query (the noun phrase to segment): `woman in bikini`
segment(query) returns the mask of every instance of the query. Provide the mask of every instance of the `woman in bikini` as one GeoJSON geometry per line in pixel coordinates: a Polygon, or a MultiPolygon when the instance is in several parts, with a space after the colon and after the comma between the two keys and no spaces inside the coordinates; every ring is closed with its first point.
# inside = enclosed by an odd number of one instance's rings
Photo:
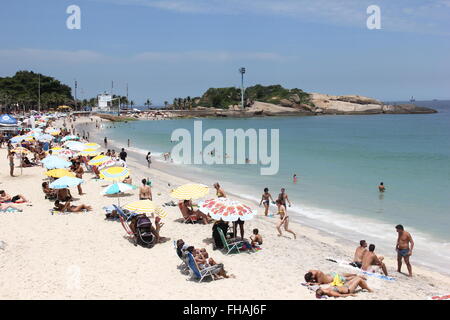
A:
{"type": "Polygon", "coordinates": [[[316,290],[316,297],[320,298],[325,295],[331,297],[340,297],[355,296],[356,289],[359,287],[368,291],[369,292],[374,292],[368,286],[365,280],[361,276],[357,276],[341,286],[333,286],[325,289],[321,288],[316,290]]]}
{"type": "Polygon", "coordinates": [[[280,221],[277,225],[276,227],[279,233],[279,236],[282,236],[281,227],[281,226],[285,225],[284,226],[285,231],[286,231],[293,234],[294,235],[294,239],[296,239],[296,235],[292,230],[288,229],[289,223],[289,217],[286,211],[286,209],[281,200],[279,198],[276,202],[278,209],[277,215],[278,213],[280,216],[280,221]]]}
{"type": "Polygon", "coordinates": [[[270,200],[272,200],[272,204],[274,201],[270,193],[268,188],[265,188],[259,205],[264,204],[265,210],[264,215],[265,213],[265,217],[266,215],[267,217],[269,208],[270,200]]]}
{"type": "Polygon", "coordinates": [[[214,187],[216,190],[216,194],[218,198],[226,198],[226,195],[222,188],[220,187],[219,183],[216,183],[215,182],[214,187]]]}

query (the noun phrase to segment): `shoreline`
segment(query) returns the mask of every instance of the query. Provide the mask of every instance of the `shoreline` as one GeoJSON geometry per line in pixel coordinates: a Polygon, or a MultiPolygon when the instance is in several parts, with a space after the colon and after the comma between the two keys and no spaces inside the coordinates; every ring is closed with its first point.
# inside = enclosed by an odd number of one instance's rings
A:
{"type": "MultiPolygon", "coordinates": [[[[102,206],[117,202],[117,198],[101,196],[101,190],[111,183],[93,179],[93,174],[84,173],[83,191],[87,194],[79,196],[74,187],[71,192],[77,199],[74,204],[86,203],[93,206],[93,211],[88,213],[61,215],[51,215],[52,202],[45,200],[39,186],[44,179],[44,169],[40,167],[24,168],[21,176],[9,178],[6,160],[0,163],[1,187],[11,195],[22,194],[29,198],[32,207],[21,203],[22,213],[0,213],[0,240],[6,243],[5,249],[0,251],[0,299],[174,299],[189,300],[218,299],[231,300],[242,299],[281,300],[316,299],[313,292],[302,286],[303,276],[310,268],[324,271],[349,272],[349,268],[324,260],[329,257],[351,258],[356,248],[306,226],[291,223],[290,227],[299,235],[295,241],[288,234],[278,238],[274,225],[275,219],[270,220],[260,215],[245,223],[246,237],[253,228],[258,228],[264,239],[262,250],[252,254],[227,255],[211,249],[211,225],[192,225],[181,223],[181,215],[177,207],[166,207],[167,215],[160,235],[171,239],[150,249],[135,247],[124,238],[125,232],[119,222],[105,221],[102,206]],[[225,269],[236,278],[198,283],[190,279],[177,268],[180,262],[173,247],[173,241],[180,239],[198,248],[205,247],[216,261],[224,264],[225,269]]],[[[414,275],[412,279],[395,272],[396,264],[392,259],[386,258],[389,273],[397,281],[386,281],[369,276],[368,285],[374,289],[373,293],[362,292],[342,300],[353,300],[426,299],[431,295],[447,294],[450,289],[450,277],[416,266],[412,259],[414,275]]],[[[152,181],[154,200],[159,205],[171,200],[169,193],[172,188],[187,181],[182,178],[159,170],[156,165],[149,169],[138,159],[134,159],[131,154],[127,162],[135,185],[139,185],[142,178],[149,176],[152,181]]],[[[138,191],[134,190],[120,200],[121,204],[138,200],[138,191]]],[[[77,120],[77,125],[90,119],[84,118],[77,120]]],[[[5,157],[6,149],[0,149],[0,156],[5,157]]]]}

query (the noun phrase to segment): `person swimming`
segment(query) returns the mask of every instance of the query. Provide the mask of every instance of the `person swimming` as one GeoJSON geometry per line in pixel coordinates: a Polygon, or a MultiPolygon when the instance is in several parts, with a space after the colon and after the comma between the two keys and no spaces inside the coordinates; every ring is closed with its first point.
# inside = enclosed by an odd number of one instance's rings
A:
{"type": "Polygon", "coordinates": [[[385,192],[386,189],[383,182],[382,181],[378,187],[379,191],[380,192],[385,192]]]}

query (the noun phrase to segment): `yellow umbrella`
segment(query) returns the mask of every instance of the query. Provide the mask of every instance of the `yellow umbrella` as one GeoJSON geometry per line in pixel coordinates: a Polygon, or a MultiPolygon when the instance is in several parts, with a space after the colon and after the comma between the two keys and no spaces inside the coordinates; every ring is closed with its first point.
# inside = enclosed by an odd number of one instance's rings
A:
{"type": "Polygon", "coordinates": [[[92,149],[97,149],[101,147],[99,144],[95,143],[86,143],[84,144],[87,148],[92,149]]]}
{"type": "Polygon", "coordinates": [[[188,183],[181,186],[171,191],[171,197],[181,200],[191,200],[198,199],[203,197],[209,193],[209,187],[205,185],[201,184],[188,183]]]}
{"type": "Polygon", "coordinates": [[[30,153],[31,153],[31,151],[23,147],[18,147],[14,149],[13,148],[12,152],[21,154],[30,153]]]}
{"type": "Polygon", "coordinates": [[[100,151],[99,151],[95,149],[86,149],[78,153],[78,155],[85,156],[96,156],[100,154],[100,151]]]}
{"type": "Polygon", "coordinates": [[[130,173],[128,169],[124,167],[110,167],[100,171],[100,178],[104,179],[105,180],[118,182],[116,181],[123,181],[124,179],[130,175],[130,173]]]}
{"type": "Polygon", "coordinates": [[[58,152],[64,149],[60,147],[54,147],[50,149],[52,150],[52,151],[57,153],[58,152]]]}
{"type": "Polygon", "coordinates": [[[23,140],[28,141],[33,141],[34,139],[34,137],[30,136],[28,136],[23,140]]]}
{"type": "Polygon", "coordinates": [[[123,208],[128,210],[132,212],[143,214],[156,214],[162,218],[166,217],[167,216],[167,212],[163,209],[155,204],[153,201],[149,200],[138,200],[140,201],[135,201],[128,204],[123,207],[123,208]]]}
{"type": "Polygon", "coordinates": [[[111,160],[111,158],[107,156],[103,155],[99,155],[95,157],[88,162],[89,165],[93,165],[98,166],[110,160],[111,160]]]}
{"type": "Polygon", "coordinates": [[[72,172],[66,169],[54,169],[46,172],[44,173],[48,176],[56,178],[60,178],[65,176],[74,177],[75,177],[75,174],[72,172]]]}
{"type": "Polygon", "coordinates": [[[58,131],[53,131],[49,133],[53,136],[56,136],[60,134],[60,133],[59,129],[58,131]]]}

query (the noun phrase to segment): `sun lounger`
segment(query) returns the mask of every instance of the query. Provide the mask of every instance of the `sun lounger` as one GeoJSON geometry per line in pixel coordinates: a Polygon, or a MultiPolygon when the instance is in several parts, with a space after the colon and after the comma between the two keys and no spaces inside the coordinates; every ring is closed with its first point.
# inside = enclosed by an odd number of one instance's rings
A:
{"type": "Polygon", "coordinates": [[[222,243],[224,247],[224,250],[226,250],[226,255],[230,254],[231,253],[240,253],[240,250],[243,249],[245,242],[243,241],[237,241],[229,243],[226,238],[224,234],[222,229],[219,228],[217,229],[221,239],[222,243]]]}
{"type": "Polygon", "coordinates": [[[192,254],[188,252],[187,255],[187,261],[186,261],[190,271],[192,277],[198,278],[200,283],[204,278],[211,276],[212,280],[214,280],[214,276],[213,275],[217,273],[221,270],[222,266],[220,265],[216,265],[209,267],[200,270],[192,254]]]}

